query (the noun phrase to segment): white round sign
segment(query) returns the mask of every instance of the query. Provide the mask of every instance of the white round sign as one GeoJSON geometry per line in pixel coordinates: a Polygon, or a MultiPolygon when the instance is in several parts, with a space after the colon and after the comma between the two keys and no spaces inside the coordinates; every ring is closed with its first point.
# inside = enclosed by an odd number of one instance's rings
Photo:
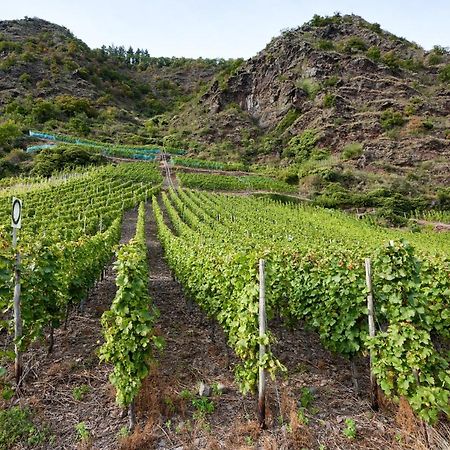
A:
{"type": "Polygon", "coordinates": [[[21,199],[13,198],[12,207],[12,227],[15,228],[21,228],[22,210],[22,203],[21,199]]]}

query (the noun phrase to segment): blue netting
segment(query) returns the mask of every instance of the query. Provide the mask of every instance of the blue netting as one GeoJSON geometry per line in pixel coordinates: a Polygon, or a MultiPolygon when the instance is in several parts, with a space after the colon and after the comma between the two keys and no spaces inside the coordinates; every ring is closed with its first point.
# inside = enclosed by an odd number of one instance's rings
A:
{"type": "MultiPolygon", "coordinates": [[[[92,141],[77,138],[73,138],[69,136],[56,135],[34,131],[29,130],[29,135],[32,137],[60,142],[72,143],[73,144],[86,146],[98,148],[104,148],[106,144],[99,143],[92,141]]],[[[134,154],[142,153],[147,154],[158,154],[162,151],[160,148],[130,147],[118,145],[112,145],[108,147],[114,150],[124,151],[131,152],[134,154]]],[[[187,154],[185,150],[171,148],[167,148],[164,150],[168,153],[178,155],[182,155],[187,154]]]]}
{"type": "Polygon", "coordinates": [[[30,136],[48,140],[56,140],[56,138],[54,135],[43,133],[38,132],[34,132],[30,130],[29,133],[30,136]]]}
{"type": "Polygon", "coordinates": [[[42,144],[44,145],[40,145],[30,146],[26,148],[26,152],[28,153],[32,153],[40,150],[55,147],[57,146],[53,144],[42,144]]]}

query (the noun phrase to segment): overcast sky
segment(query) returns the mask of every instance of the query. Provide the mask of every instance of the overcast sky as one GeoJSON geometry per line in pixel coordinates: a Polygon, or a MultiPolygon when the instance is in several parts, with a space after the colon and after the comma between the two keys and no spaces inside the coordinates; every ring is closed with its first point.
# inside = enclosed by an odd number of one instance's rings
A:
{"type": "Polygon", "coordinates": [[[35,16],[67,27],[77,36],[93,48],[111,44],[147,48],[152,56],[221,57],[252,57],[283,29],[298,26],[311,19],[314,14],[331,15],[338,10],[341,14],[355,13],[372,22],[378,22],[383,28],[417,43],[429,50],[435,44],[450,46],[450,0],[312,0],[88,0],[0,0],[0,20],[13,19],[35,16]]]}

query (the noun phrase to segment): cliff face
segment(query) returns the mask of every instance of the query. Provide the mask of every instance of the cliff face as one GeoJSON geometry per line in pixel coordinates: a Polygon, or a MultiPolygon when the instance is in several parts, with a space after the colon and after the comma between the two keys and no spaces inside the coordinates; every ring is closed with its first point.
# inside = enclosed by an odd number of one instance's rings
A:
{"type": "MultiPolygon", "coordinates": [[[[267,45],[265,49],[249,60],[227,78],[216,80],[197,104],[198,120],[203,129],[190,135],[195,140],[211,144],[217,139],[227,139],[237,146],[247,147],[247,153],[276,159],[286,148],[293,137],[300,135],[306,130],[316,130],[318,138],[317,145],[328,148],[333,154],[338,154],[350,143],[362,143],[363,151],[357,161],[357,167],[377,169],[393,166],[400,174],[427,161],[434,161],[433,174],[441,181],[449,183],[449,137],[450,91],[444,70],[450,62],[449,53],[441,47],[428,53],[415,44],[384,31],[376,24],[371,24],[356,16],[335,16],[331,18],[315,18],[300,28],[286,31],[267,45]],[[246,143],[242,133],[242,123],[248,124],[252,139],[246,143]],[[225,127],[230,131],[225,135],[221,132],[225,127]]],[[[183,126],[182,117],[176,117],[175,125],[183,126]]]]}

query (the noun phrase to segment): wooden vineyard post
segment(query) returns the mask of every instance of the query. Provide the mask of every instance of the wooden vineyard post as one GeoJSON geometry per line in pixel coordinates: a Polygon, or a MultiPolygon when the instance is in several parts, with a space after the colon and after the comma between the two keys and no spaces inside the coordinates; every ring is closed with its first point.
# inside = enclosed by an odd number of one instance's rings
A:
{"type": "Polygon", "coordinates": [[[136,425],[136,417],[135,404],[134,399],[129,405],[128,410],[129,430],[129,431],[133,431],[136,425]]]}
{"type": "MultiPolygon", "coordinates": [[[[265,406],[266,389],[265,370],[262,366],[262,362],[266,351],[265,345],[261,343],[259,345],[259,359],[260,365],[259,369],[258,392],[258,419],[260,428],[265,430],[266,426],[265,422],[266,404],[265,406]]],[[[259,334],[260,340],[266,333],[266,319],[265,296],[265,260],[261,259],[259,261],[259,334]]]]}
{"type": "Polygon", "coordinates": [[[20,299],[21,290],[20,279],[20,254],[17,248],[18,229],[21,229],[21,219],[22,201],[16,198],[13,198],[12,209],[12,221],[13,233],[12,246],[15,252],[14,279],[15,284],[14,287],[13,306],[14,314],[14,332],[15,342],[14,346],[15,350],[15,379],[17,388],[20,388],[22,377],[23,368],[22,359],[22,354],[19,345],[19,341],[22,336],[22,325],[20,299]]]}
{"type": "MultiPolygon", "coordinates": [[[[368,316],[369,336],[374,338],[375,333],[374,306],[372,284],[371,262],[370,258],[366,258],[365,263],[366,283],[368,291],[367,301],[368,309],[368,316]]],[[[378,397],[378,388],[376,378],[372,370],[372,356],[371,352],[369,357],[370,371],[370,378],[371,392],[370,396],[372,409],[378,410],[379,406],[378,397]]]]}

